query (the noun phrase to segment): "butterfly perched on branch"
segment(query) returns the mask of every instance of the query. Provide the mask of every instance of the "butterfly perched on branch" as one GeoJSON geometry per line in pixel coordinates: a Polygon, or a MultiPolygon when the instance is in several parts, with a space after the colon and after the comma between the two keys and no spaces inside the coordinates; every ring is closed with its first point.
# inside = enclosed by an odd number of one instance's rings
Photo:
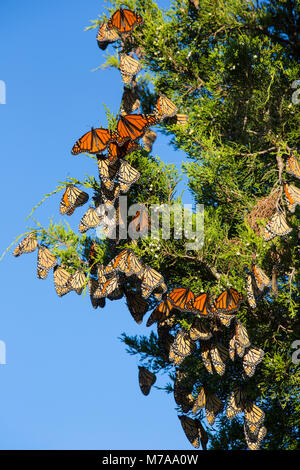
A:
{"type": "Polygon", "coordinates": [[[198,419],[193,419],[184,415],[178,416],[180,420],[182,427],[187,438],[190,442],[195,448],[199,448],[201,441],[202,448],[206,451],[206,445],[208,441],[208,436],[201,423],[198,419]]]}
{"type": "Polygon", "coordinates": [[[38,250],[38,257],[37,274],[38,278],[43,279],[47,277],[50,270],[55,267],[57,263],[57,259],[47,247],[43,245],[39,245],[38,250]]]}
{"type": "Polygon", "coordinates": [[[286,171],[291,175],[299,179],[300,179],[300,162],[298,158],[294,155],[292,155],[287,159],[286,166],[286,171]]]}
{"type": "Polygon", "coordinates": [[[197,414],[200,409],[205,408],[206,418],[209,424],[213,425],[215,421],[217,415],[223,411],[224,405],[222,401],[216,395],[212,393],[208,393],[204,386],[201,386],[200,390],[194,402],[193,410],[193,414],[197,414]]]}
{"type": "Polygon", "coordinates": [[[120,37],[116,30],[112,29],[109,29],[107,23],[104,22],[100,24],[97,34],[96,38],[97,42],[98,45],[101,50],[105,50],[110,43],[113,43],[120,39],[120,37]]]}
{"type": "Polygon", "coordinates": [[[176,115],[178,110],[175,104],[166,96],[162,94],[158,98],[154,112],[154,113],[159,121],[172,117],[176,115]]]}
{"type": "Polygon", "coordinates": [[[35,232],[30,232],[17,246],[14,250],[13,252],[13,256],[18,257],[25,253],[30,253],[36,250],[38,246],[37,237],[35,232]]]}
{"type": "Polygon", "coordinates": [[[90,131],[84,134],[81,138],[77,140],[73,147],[71,151],[72,155],[77,155],[83,152],[94,154],[100,153],[104,151],[110,143],[116,141],[118,136],[114,131],[103,128],[96,128],[96,129],[92,127],[90,131]]]}
{"type": "Polygon", "coordinates": [[[284,184],[284,188],[285,198],[288,210],[293,213],[294,213],[296,208],[299,203],[300,205],[300,189],[294,185],[292,185],[284,184]]]}
{"type": "Polygon", "coordinates": [[[70,278],[71,274],[64,268],[62,266],[56,265],[58,266],[55,266],[53,271],[54,285],[57,295],[61,297],[65,295],[70,292],[72,290],[70,286],[68,286],[68,282],[70,278]]]}
{"type": "Polygon", "coordinates": [[[154,384],[156,381],[156,376],[150,371],[144,367],[142,366],[138,366],[139,372],[138,376],[140,389],[145,396],[149,395],[151,388],[154,384]]]}
{"type": "Polygon", "coordinates": [[[107,23],[108,29],[114,29],[121,34],[131,32],[135,26],[142,24],[143,20],[142,16],[137,13],[126,8],[121,8],[115,11],[107,23]]]}
{"type": "Polygon", "coordinates": [[[74,185],[70,183],[66,188],[64,193],[61,199],[60,206],[60,213],[63,215],[67,215],[69,216],[73,214],[76,208],[81,206],[85,204],[88,200],[89,196],[86,192],[82,191],[74,185]]]}
{"type": "Polygon", "coordinates": [[[142,67],[140,62],[129,55],[122,53],[119,56],[120,68],[121,76],[123,81],[126,86],[130,86],[136,74],[140,71],[142,67]]]}
{"type": "Polygon", "coordinates": [[[117,125],[117,143],[122,146],[126,141],[130,140],[134,141],[142,137],[146,131],[148,127],[155,126],[158,122],[156,115],[134,114],[129,114],[127,115],[120,115],[117,125]]]}
{"type": "Polygon", "coordinates": [[[277,209],[273,215],[264,228],[263,233],[263,238],[265,241],[269,241],[276,237],[277,236],[285,236],[291,232],[292,228],[288,226],[285,216],[283,212],[277,209]]]}

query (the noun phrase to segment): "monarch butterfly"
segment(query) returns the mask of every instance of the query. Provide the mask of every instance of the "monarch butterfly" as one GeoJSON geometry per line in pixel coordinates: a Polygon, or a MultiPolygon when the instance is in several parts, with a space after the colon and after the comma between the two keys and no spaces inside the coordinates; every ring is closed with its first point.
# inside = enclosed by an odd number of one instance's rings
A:
{"type": "Polygon", "coordinates": [[[257,423],[259,424],[252,423],[246,420],[245,416],[244,418],[244,433],[246,430],[246,432],[248,436],[251,441],[256,441],[259,433],[260,428],[261,428],[263,423],[257,423]]]}
{"type": "Polygon", "coordinates": [[[238,414],[243,412],[245,407],[246,401],[246,395],[243,389],[237,386],[231,394],[228,401],[226,413],[228,419],[230,420],[234,418],[238,414]]]}
{"type": "Polygon", "coordinates": [[[238,321],[236,325],[235,331],[236,341],[236,346],[237,354],[241,357],[243,356],[244,352],[245,349],[249,347],[251,343],[248,334],[247,330],[243,324],[239,321],[238,321]]]}
{"type": "Polygon", "coordinates": [[[123,297],[123,291],[120,285],[120,280],[118,275],[114,275],[113,277],[109,279],[102,285],[101,284],[101,289],[104,296],[109,298],[111,300],[115,300],[119,299],[123,297]]]}
{"type": "Polygon", "coordinates": [[[160,285],[153,290],[153,293],[156,299],[159,301],[161,300],[163,296],[167,291],[167,285],[163,281],[160,285]]]}
{"type": "Polygon", "coordinates": [[[156,381],[156,376],[150,371],[144,367],[138,365],[139,371],[138,377],[139,381],[139,385],[141,390],[144,395],[149,395],[151,388],[156,381]]]}
{"type": "Polygon", "coordinates": [[[129,252],[128,248],[124,250],[120,253],[112,260],[110,262],[106,267],[105,269],[105,273],[118,272],[116,271],[126,272],[127,268],[127,260],[129,252]]]}
{"type": "Polygon", "coordinates": [[[210,354],[210,345],[208,341],[203,341],[205,342],[200,342],[200,351],[203,363],[207,371],[211,374],[213,374],[213,368],[211,359],[210,354]]]}
{"type": "Polygon", "coordinates": [[[192,408],[194,400],[193,396],[191,392],[192,387],[184,379],[186,378],[186,374],[182,373],[181,371],[177,370],[176,374],[176,378],[174,382],[174,399],[177,405],[181,406],[183,412],[186,413],[192,408]]]}
{"type": "Polygon", "coordinates": [[[128,249],[127,263],[125,271],[124,271],[127,276],[135,275],[138,277],[142,276],[144,272],[144,265],[134,253],[133,251],[129,250],[128,249]]]}
{"type": "Polygon", "coordinates": [[[167,298],[161,302],[153,311],[149,317],[146,324],[147,327],[151,326],[152,324],[156,322],[158,323],[162,323],[168,319],[173,314],[172,310],[173,310],[172,304],[170,302],[168,298],[167,298]]]}
{"type": "Polygon", "coordinates": [[[198,419],[193,419],[184,415],[180,415],[182,416],[178,416],[180,420],[183,430],[187,438],[193,446],[193,447],[198,448],[200,447],[200,442],[202,443],[203,449],[206,449],[206,445],[208,438],[206,432],[198,419]]]}
{"type": "Polygon", "coordinates": [[[126,300],[127,305],[130,312],[136,323],[141,324],[144,316],[145,314],[148,310],[148,302],[136,292],[125,292],[126,300]]]}
{"type": "Polygon", "coordinates": [[[186,305],[190,305],[191,301],[193,301],[195,297],[193,293],[190,289],[182,288],[174,288],[168,295],[169,298],[172,305],[177,309],[181,311],[186,311],[190,309],[186,305]]]}
{"type": "Polygon", "coordinates": [[[217,315],[217,317],[223,326],[229,327],[234,317],[235,319],[235,314],[229,314],[221,312],[218,312],[217,315]]]}
{"type": "Polygon", "coordinates": [[[120,160],[120,167],[118,173],[118,178],[120,186],[120,191],[124,193],[128,192],[128,191],[133,183],[134,184],[140,177],[140,173],[135,169],[127,162],[121,159],[120,160]]]}
{"type": "Polygon", "coordinates": [[[112,165],[104,156],[100,155],[98,157],[97,155],[98,164],[99,176],[101,180],[101,181],[108,190],[112,190],[114,186],[114,181],[113,181],[116,175],[119,168],[119,162],[116,160],[112,165]]]}
{"type": "Polygon", "coordinates": [[[260,428],[262,427],[262,424],[257,424],[259,425],[252,424],[246,420],[245,416],[244,419],[244,431],[245,437],[247,436],[251,442],[257,441],[260,428]]]}
{"type": "Polygon", "coordinates": [[[191,340],[187,332],[183,330],[179,330],[171,347],[175,354],[184,358],[190,355],[193,351],[195,347],[195,343],[191,340]]]}
{"type": "Polygon", "coordinates": [[[136,233],[138,233],[141,235],[147,235],[150,227],[150,223],[148,215],[148,211],[145,205],[141,204],[140,205],[140,210],[137,211],[133,218],[128,227],[128,231],[132,238],[134,238],[136,233]]]}
{"type": "Polygon", "coordinates": [[[251,346],[243,357],[243,367],[245,372],[248,377],[252,377],[254,374],[256,367],[262,360],[264,355],[264,351],[263,350],[253,346],[251,346]]]}
{"type": "Polygon", "coordinates": [[[141,104],[138,98],[138,94],[136,90],[132,88],[124,87],[123,95],[122,96],[121,113],[130,114],[139,109],[141,104]]]}
{"type": "Polygon", "coordinates": [[[211,361],[214,367],[214,368],[218,375],[223,375],[225,371],[225,364],[228,358],[228,350],[223,346],[220,343],[214,342],[210,344],[210,353],[211,361]]]}
{"type": "Polygon", "coordinates": [[[81,233],[85,233],[89,229],[97,227],[101,222],[101,220],[97,214],[96,209],[92,207],[91,206],[83,216],[80,222],[79,226],[79,230],[81,233]]]}
{"type": "Polygon", "coordinates": [[[259,291],[263,291],[266,287],[270,287],[271,283],[271,280],[259,266],[255,264],[253,264],[252,268],[253,274],[256,284],[256,285],[259,290],[259,291]]]}
{"type": "Polygon", "coordinates": [[[120,68],[122,79],[126,86],[131,85],[134,76],[140,71],[142,67],[140,62],[129,55],[122,53],[119,56],[120,68]]]}
{"type": "Polygon", "coordinates": [[[117,126],[117,131],[118,135],[117,142],[120,146],[125,142],[130,139],[134,141],[142,137],[148,127],[157,124],[157,119],[154,115],[134,114],[127,115],[120,115],[117,126]]]}
{"type": "Polygon", "coordinates": [[[265,437],[267,433],[267,430],[265,426],[263,426],[259,427],[258,431],[257,436],[253,435],[249,430],[249,428],[247,428],[246,421],[244,423],[244,433],[247,445],[250,450],[259,450],[261,442],[265,437]]]}
{"type": "Polygon", "coordinates": [[[190,301],[188,302],[186,308],[187,306],[188,311],[192,312],[198,315],[207,316],[211,314],[210,298],[210,294],[208,293],[203,293],[198,296],[194,298],[190,301]]]}
{"type": "Polygon", "coordinates": [[[88,200],[89,196],[86,192],[82,191],[74,185],[72,184],[67,186],[63,195],[61,199],[60,206],[60,213],[63,215],[72,215],[77,207],[84,205],[88,200]]]}
{"type": "Polygon", "coordinates": [[[107,207],[113,207],[116,200],[119,196],[120,190],[120,185],[115,183],[112,190],[107,189],[105,186],[106,185],[101,184],[101,193],[102,199],[104,203],[107,207]]]}
{"type": "Polygon", "coordinates": [[[176,115],[178,110],[176,106],[169,98],[164,95],[160,95],[157,101],[155,110],[154,112],[158,120],[159,121],[160,121],[167,117],[172,117],[176,115]]]}
{"type": "Polygon", "coordinates": [[[257,426],[261,425],[265,418],[265,413],[256,405],[252,402],[247,401],[245,404],[244,415],[248,425],[249,425],[253,424],[257,426]]]}
{"type": "Polygon", "coordinates": [[[164,282],[164,279],[162,275],[154,269],[149,266],[145,266],[140,277],[141,281],[141,293],[143,297],[147,299],[150,296],[154,289],[164,282]]]}
{"type": "Polygon", "coordinates": [[[192,325],[189,331],[189,333],[191,340],[195,341],[200,340],[207,340],[211,338],[212,337],[212,333],[208,327],[207,327],[197,316],[193,321],[192,325]]]}
{"type": "Polygon", "coordinates": [[[205,408],[206,418],[209,424],[212,425],[214,424],[216,416],[223,411],[224,405],[222,401],[214,394],[207,394],[204,386],[201,386],[200,390],[195,400],[192,412],[195,414],[202,408],[205,408]]]}
{"type": "Polygon", "coordinates": [[[114,30],[108,28],[107,23],[104,22],[100,24],[97,34],[96,38],[98,45],[101,50],[105,50],[110,43],[113,43],[120,39],[120,37],[118,33],[114,30]]]}
{"type": "Polygon", "coordinates": [[[206,401],[205,408],[206,418],[211,427],[214,423],[217,415],[223,411],[224,405],[222,401],[214,394],[208,394],[206,397],[206,401]]]}
{"type": "Polygon", "coordinates": [[[205,407],[206,402],[206,398],[205,387],[203,386],[201,386],[198,394],[195,400],[194,401],[193,410],[192,408],[192,413],[195,414],[201,409],[205,407]]]}
{"type": "Polygon", "coordinates": [[[243,295],[233,288],[229,288],[222,292],[217,298],[214,303],[214,310],[218,312],[216,313],[221,313],[223,312],[227,314],[234,312],[239,308],[243,300],[243,295]]]}
{"type": "Polygon", "coordinates": [[[105,305],[105,299],[103,295],[101,287],[96,279],[90,277],[89,282],[89,288],[90,298],[92,305],[95,309],[98,307],[103,308],[105,305]]]}
{"type": "Polygon", "coordinates": [[[169,354],[171,346],[174,340],[174,335],[170,334],[169,327],[167,326],[158,324],[157,326],[158,342],[159,347],[162,353],[163,357],[166,361],[169,360],[169,354]]]}
{"type": "Polygon", "coordinates": [[[260,298],[258,290],[255,284],[255,280],[252,273],[250,274],[248,274],[247,281],[247,297],[249,304],[252,309],[255,309],[257,305],[257,302],[259,299],[260,298]]]}
{"type": "Polygon", "coordinates": [[[36,250],[38,246],[37,238],[35,232],[30,232],[17,246],[14,250],[13,252],[13,256],[18,257],[23,254],[26,253],[30,253],[36,250]]]}
{"type": "Polygon", "coordinates": [[[166,118],[166,124],[171,125],[179,125],[184,126],[187,124],[188,120],[188,116],[185,114],[176,114],[176,115],[172,117],[166,118]]]}
{"type": "Polygon", "coordinates": [[[294,185],[290,185],[284,184],[285,197],[287,206],[289,211],[293,213],[294,213],[297,205],[300,204],[300,189],[294,185]]]}
{"type": "Polygon", "coordinates": [[[69,272],[65,270],[62,266],[55,266],[54,269],[53,274],[54,280],[54,284],[56,292],[60,297],[65,295],[71,291],[71,290],[68,286],[68,281],[70,277],[71,276],[69,272]]]}
{"type": "Polygon", "coordinates": [[[150,129],[147,129],[142,139],[143,141],[143,145],[144,149],[148,152],[151,152],[152,148],[153,145],[156,139],[157,135],[155,132],[150,129]]]}
{"type": "Polygon", "coordinates": [[[86,282],[86,277],[84,273],[81,269],[78,269],[69,279],[68,284],[68,288],[69,286],[70,290],[74,290],[79,296],[82,293],[84,286],[86,282]]]}
{"type": "Polygon", "coordinates": [[[95,129],[92,127],[90,131],[86,133],[78,140],[76,142],[73,147],[71,152],[73,155],[77,155],[83,152],[94,154],[100,153],[108,146],[110,142],[116,141],[118,136],[114,131],[102,128],[95,129]]]}
{"type": "Polygon", "coordinates": [[[299,160],[295,155],[291,155],[288,159],[286,163],[286,169],[287,173],[300,179],[300,164],[299,160]]]}
{"type": "Polygon", "coordinates": [[[137,13],[127,9],[120,8],[113,14],[108,22],[108,29],[116,29],[120,33],[127,33],[131,31],[135,26],[143,23],[143,18],[137,13]]]}
{"type": "Polygon", "coordinates": [[[43,279],[44,279],[48,276],[48,272],[57,264],[57,259],[46,246],[42,245],[39,245],[38,250],[38,257],[37,274],[38,278],[43,279]]]}
{"type": "Polygon", "coordinates": [[[278,236],[285,236],[289,233],[291,232],[292,228],[288,226],[286,220],[285,216],[281,211],[277,210],[272,217],[268,222],[264,228],[263,233],[263,238],[265,241],[269,241],[275,237],[278,236]]]}
{"type": "Polygon", "coordinates": [[[180,365],[183,361],[185,358],[182,356],[181,356],[174,351],[174,349],[172,349],[172,344],[169,349],[169,353],[168,358],[169,361],[174,363],[176,367],[176,365],[180,365]]]}
{"type": "Polygon", "coordinates": [[[108,146],[108,161],[111,165],[112,164],[119,158],[123,158],[130,153],[138,148],[139,146],[136,142],[130,140],[130,139],[120,144],[119,146],[117,142],[111,142],[108,146]]]}
{"type": "Polygon", "coordinates": [[[135,255],[132,250],[126,249],[120,253],[109,263],[105,269],[107,273],[115,271],[119,271],[126,274],[128,276],[132,276],[130,275],[134,274],[138,276],[141,276],[144,270],[143,264],[135,255]]]}
{"type": "Polygon", "coordinates": [[[229,352],[230,357],[233,361],[234,357],[235,351],[239,357],[243,357],[245,350],[245,349],[249,347],[251,343],[249,338],[248,333],[244,325],[238,321],[237,322],[233,331],[233,335],[230,341],[229,352]]]}

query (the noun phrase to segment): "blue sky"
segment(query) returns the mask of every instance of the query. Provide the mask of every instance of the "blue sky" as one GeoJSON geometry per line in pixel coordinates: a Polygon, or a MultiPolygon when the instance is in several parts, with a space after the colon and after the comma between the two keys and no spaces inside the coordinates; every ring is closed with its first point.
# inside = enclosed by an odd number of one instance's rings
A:
{"type": "MultiPolygon", "coordinates": [[[[62,298],[56,296],[51,275],[45,282],[36,278],[36,254],[25,255],[15,260],[10,252],[0,263],[1,289],[1,308],[0,339],[6,343],[7,364],[0,367],[0,449],[192,449],[183,432],[175,410],[175,403],[172,395],[153,389],[148,397],[143,396],[138,385],[138,358],[129,356],[118,338],[124,330],[129,334],[149,334],[149,328],[135,323],[122,301],[112,302],[103,310],[93,310],[88,297],[77,296],[74,292],[62,298]]],[[[0,4],[0,79],[5,82],[7,90],[6,105],[0,104],[0,125],[2,173],[1,190],[2,209],[1,252],[21,233],[27,230],[25,220],[31,209],[41,198],[69,176],[82,179],[85,173],[96,175],[94,162],[84,156],[72,157],[70,150],[76,139],[91,127],[106,124],[103,102],[114,112],[118,111],[121,97],[121,79],[117,70],[92,71],[104,61],[104,55],[97,46],[94,31],[85,32],[84,28],[103,10],[104,2],[92,0],[85,2],[77,0],[44,1],[36,0],[8,0],[0,4]]],[[[57,194],[36,211],[35,217],[46,227],[51,216],[60,221],[59,204],[61,194],[57,194]]],[[[159,136],[153,151],[167,163],[174,162],[179,168],[184,155],[169,148],[167,137],[159,136]]],[[[67,220],[75,230],[82,213],[67,220]]],[[[157,385],[162,386],[166,381],[166,376],[158,376],[157,385]]],[[[191,202],[187,192],[186,201],[191,202]]]]}

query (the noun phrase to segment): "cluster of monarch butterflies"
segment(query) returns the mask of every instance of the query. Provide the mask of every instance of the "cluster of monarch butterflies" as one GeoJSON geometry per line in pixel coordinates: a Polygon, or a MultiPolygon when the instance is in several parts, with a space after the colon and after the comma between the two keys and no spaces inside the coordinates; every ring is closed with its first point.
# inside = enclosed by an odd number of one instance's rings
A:
{"type": "MultiPolygon", "coordinates": [[[[121,51],[119,55],[120,71],[124,86],[121,109],[115,130],[100,128],[93,128],[76,141],[71,152],[74,156],[84,152],[96,155],[98,163],[99,175],[101,183],[101,195],[95,207],[89,207],[79,223],[79,232],[84,233],[90,229],[95,228],[101,225],[107,238],[116,238],[116,227],[121,223],[118,199],[119,195],[127,193],[133,183],[138,181],[140,173],[124,160],[126,156],[139,147],[138,141],[142,138],[144,149],[150,152],[156,137],[156,133],[149,129],[166,119],[175,119],[174,123],[183,124],[187,123],[187,115],[177,114],[178,110],[175,104],[165,95],[159,95],[153,114],[133,114],[140,106],[137,93],[132,86],[136,76],[142,67],[139,61],[133,57],[121,51]]],[[[100,48],[104,49],[110,44],[130,35],[134,27],[143,23],[142,16],[128,9],[119,8],[112,16],[108,22],[101,23],[97,35],[97,41],[100,48]]],[[[60,209],[62,214],[71,215],[75,208],[87,202],[88,196],[73,185],[68,185],[62,199],[60,209]]]]}
{"type": "MultiPolygon", "coordinates": [[[[105,266],[97,262],[96,245],[92,244],[88,263],[81,260],[81,267],[70,272],[44,244],[38,244],[36,232],[31,232],[18,244],[13,253],[15,257],[38,250],[37,275],[40,279],[45,279],[53,268],[54,287],[60,298],[74,290],[79,296],[88,285],[91,303],[94,308],[104,308],[106,299],[113,300],[125,297],[128,308],[135,321],[140,324],[149,307],[148,300],[151,294],[159,303],[147,320],[147,326],[157,323],[159,346],[165,360],[177,367],[177,376],[174,386],[174,399],[184,413],[191,412],[198,417],[192,418],[184,414],[179,416],[182,427],[188,439],[194,447],[206,449],[208,436],[198,416],[201,409],[205,409],[206,419],[213,426],[216,417],[225,406],[216,395],[209,393],[203,384],[195,397],[181,385],[180,367],[185,359],[198,350],[205,369],[209,374],[224,375],[227,360],[241,359],[245,377],[252,377],[263,356],[263,351],[251,344],[246,328],[235,317],[243,299],[242,295],[233,288],[227,289],[214,299],[209,292],[195,296],[189,289],[179,288],[173,289],[168,295],[163,276],[151,267],[146,265],[129,249],[123,250],[105,266]],[[181,313],[194,315],[190,330],[177,329],[175,337],[171,331],[181,313]],[[225,345],[219,334],[221,326],[227,327],[230,334],[229,345],[225,345]]],[[[80,234],[102,225],[108,238],[117,222],[111,220],[109,210],[115,207],[118,219],[118,198],[121,193],[127,193],[132,185],[138,181],[140,174],[124,158],[139,147],[138,141],[142,138],[145,151],[150,151],[157,135],[149,129],[164,120],[168,123],[186,125],[187,119],[186,114],[178,114],[177,106],[165,95],[159,95],[153,114],[133,114],[140,106],[135,85],[135,78],[142,68],[141,63],[131,55],[125,54],[122,49],[119,55],[120,70],[124,88],[121,111],[115,129],[93,128],[76,141],[71,152],[74,156],[84,152],[96,155],[101,185],[101,197],[82,216],[79,226],[80,234]]],[[[97,43],[102,50],[112,43],[126,39],[135,27],[144,23],[140,14],[121,7],[105,22],[100,25],[97,35],[97,43]]],[[[245,416],[244,431],[249,448],[258,448],[265,434],[262,411],[244,397],[237,402],[237,392],[233,391],[235,403],[230,397],[226,415],[230,419],[242,411],[245,416]]],[[[70,216],[75,210],[88,202],[90,196],[73,184],[68,184],[60,201],[60,214],[70,216]]],[[[142,393],[147,396],[157,379],[154,373],[139,365],[138,379],[142,393]]],[[[286,190],[289,196],[289,203],[293,209],[298,202],[293,189],[290,185],[286,190]]],[[[290,162],[291,172],[299,174],[299,165],[295,170],[295,163],[290,162]]],[[[135,219],[142,215],[137,213],[135,219]]]]}
{"type": "MultiPolygon", "coordinates": [[[[268,292],[272,284],[271,280],[260,266],[253,262],[251,269],[247,277],[247,295],[249,304],[252,309],[256,308],[258,303],[268,292]]],[[[268,221],[262,232],[263,239],[268,242],[278,236],[284,237],[290,233],[293,229],[287,224],[285,213],[281,208],[277,207],[274,214],[268,221]]],[[[290,184],[285,181],[282,187],[286,206],[289,212],[294,213],[298,204],[300,206],[300,189],[293,184],[290,184]]],[[[286,172],[293,177],[300,179],[300,163],[298,158],[293,154],[288,157],[286,164],[286,172]]]]}
{"type": "MultiPolygon", "coordinates": [[[[157,322],[157,332],[160,346],[164,359],[177,367],[174,385],[174,398],[177,405],[181,407],[183,413],[193,412],[196,418],[184,415],[179,416],[182,427],[189,441],[197,448],[201,445],[206,450],[208,436],[199,418],[200,410],[204,409],[207,422],[211,427],[214,423],[217,415],[223,411],[224,403],[214,393],[210,393],[205,385],[197,388],[198,392],[196,396],[191,393],[193,386],[187,386],[184,381],[185,373],[181,371],[181,366],[186,357],[191,356],[195,359],[200,356],[206,371],[211,375],[216,374],[220,376],[224,375],[228,360],[240,362],[243,369],[242,380],[252,377],[258,365],[262,361],[264,354],[263,350],[253,345],[250,340],[246,327],[236,318],[236,314],[243,300],[243,295],[233,288],[227,289],[214,298],[208,292],[195,296],[191,289],[181,288],[175,288],[169,294],[164,294],[163,299],[153,311],[146,322],[147,327],[157,322]],[[176,335],[171,334],[172,327],[176,327],[176,319],[181,313],[191,314],[192,318],[191,326],[188,331],[182,328],[176,329],[176,335]],[[220,330],[224,325],[228,331],[228,342],[224,341],[225,335],[220,336],[220,330]]],[[[258,449],[266,431],[262,424],[263,419],[258,421],[257,414],[264,418],[264,413],[253,403],[248,400],[244,391],[243,406],[234,415],[227,410],[227,418],[232,419],[240,411],[245,413],[244,433],[247,444],[250,449],[258,449]]],[[[139,382],[143,393],[148,394],[156,379],[155,374],[144,368],[139,374],[139,382]]]]}
{"type": "MultiPolygon", "coordinates": [[[[277,207],[274,213],[267,223],[263,230],[262,236],[265,241],[269,241],[278,236],[284,237],[290,233],[293,229],[287,224],[285,213],[283,209],[277,207]]],[[[289,184],[286,182],[283,183],[283,188],[285,200],[286,205],[289,212],[294,213],[297,206],[300,202],[300,189],[293,184],[289,184]]],[[[296,156],[292,154],[288,158],[286,162],[286,169],[287,173],[293,177],[300,179],[300,164],[299,160],[296,156]]]]}

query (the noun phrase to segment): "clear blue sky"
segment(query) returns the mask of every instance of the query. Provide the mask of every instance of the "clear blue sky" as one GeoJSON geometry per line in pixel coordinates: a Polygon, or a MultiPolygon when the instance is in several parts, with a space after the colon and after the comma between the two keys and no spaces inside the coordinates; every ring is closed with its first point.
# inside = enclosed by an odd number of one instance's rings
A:
{"type": "MultiPolygon", "coordinates": [[[[125,331],[129,334],[149,334],[149,328],[135,324],[122,301],[112,302],[103,310],[93,310],[88,297],[77,296],[74,292],[62,298],[56,296],[51,275],[45,282],[36,278],[36,254],[25,255],[15,260],[10,253],[0,262],[1,290],[0,340],[5,341],[7,350],[7,364],[0,367],[0,449],[192,449],[183,432],[175,410],[175,403],[172,395],[153,389],[148,397],[143,396],[138,385],[138,358],[128,355],[118,337],[125,331]]],[[[26,230],[25,218],[36,203],[68,176],[82,179],[85,173],[96,175],[94,162],[84,156],[74,157],[69,153],[74,141],[91,127],[106,124],[103,102],[115,113],[119,108],[121,93],[121,79],[117,70],[91,72],[105,60],[95,40],[96,31],[85,32],[84,28],[103,10],[104,1],[54,0],[7,0],[0,5],[0,79],[5,81],[7,89],[7,103],[0,106],[1,168],[1,253],[21,233],[26,230]]],[[[50,216],[60,219],[58,207],[61,193],[51,198],[35,212],[35,217],[46,227],[50,216]]],[[[166,138],[160,135],[153,149],[165,162],[175,162],[179,167],[184,156],[168,147],[166,138]]],[[[78,215],[67,219],[75,230],[78,225],[78,215]]],[[[166,381],[166,376],[158,376],[157,385],[162,386],[166,381]]]]}

